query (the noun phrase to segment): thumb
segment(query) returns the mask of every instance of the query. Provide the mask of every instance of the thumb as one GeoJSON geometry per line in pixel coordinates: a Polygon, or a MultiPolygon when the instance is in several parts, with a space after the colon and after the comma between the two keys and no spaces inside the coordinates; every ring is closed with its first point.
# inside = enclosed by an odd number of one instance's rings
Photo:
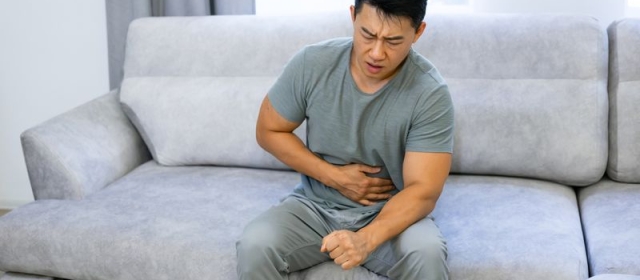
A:
{"type": "Polygon", "coordinates": [[[326,244],[323,240],[322,246],[321,244],[320,252],[326,252],[326,244]]]}

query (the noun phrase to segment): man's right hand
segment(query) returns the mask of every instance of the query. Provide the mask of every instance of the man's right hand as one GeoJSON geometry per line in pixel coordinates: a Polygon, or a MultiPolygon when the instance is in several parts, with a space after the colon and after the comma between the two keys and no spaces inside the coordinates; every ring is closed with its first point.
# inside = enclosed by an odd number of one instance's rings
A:
{"type": "Polygon", "coordinates": [[[350,165],[337,166],[338,171],[329,186],[334,188],[346,197],[353,201],[367,206],[375,204],[380,201],[388,199],[393,195],[390,192],[396,189],[391,180],[387,179],[370,177],[366,174],[374,174],[380,172],[381,167],[373,167],[361,164],[348,164],[350,165]]]}
{"type": "Polygon", "coordinates": [[[289,166],[301,173],[320,181],[326,185],[338,190],[341,194],[353,201],[365,205],[371,205],[391,197],[390,191],[395,190],[391,180],[387,179],[369,177],[365,174],[374,174],[380,172],[380,168],[357,164],[353,164],[342,166],[337,166],[325,161],[311,152],[293,132],[302,123],[289,121],[279,114],[272,105],[269,99],[265,97],[261,107],[256,128],[256,136],[258,144],[264,149],[289,166]]]}

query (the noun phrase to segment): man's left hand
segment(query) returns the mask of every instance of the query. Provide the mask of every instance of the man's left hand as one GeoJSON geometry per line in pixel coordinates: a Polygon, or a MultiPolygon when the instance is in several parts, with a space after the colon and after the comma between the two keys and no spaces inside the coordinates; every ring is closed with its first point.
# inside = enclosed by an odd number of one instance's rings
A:
{"type": "Polygon", "coordinates": [[[336,264],[340,265],[345,270],[353,268],[362,264],[371,252],[369,249],[366,238],[361,234],[346,230],[338,230],[340,231],[335,231],[324,237],[321,248],[321,252],[328,252],[336,264]]]}

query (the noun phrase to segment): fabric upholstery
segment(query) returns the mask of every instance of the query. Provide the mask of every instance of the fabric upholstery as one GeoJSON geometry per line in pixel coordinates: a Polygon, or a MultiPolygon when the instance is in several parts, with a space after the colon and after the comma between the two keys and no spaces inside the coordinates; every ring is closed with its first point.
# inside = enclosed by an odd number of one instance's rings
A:
{"type": "Polygon", "coordinates": [[[24,274],[16,273],[6,273],[0,277],[0,280],[54,280],[54,278],[45,276],[40,276],[24,274]]]}
{"type": "Polygon", "coordinates": [[[607,170],[608,176],[617,181],[631,183],[640,183],[640,136],[640,114],[638,110],[640,106],[640,59],[637,48],[640,44],[640,19],[629,19],[617,20],[609,26],[610,57],[609,82],[610,116],[609,124],[610,150],[609,164],[607,170]]]}
{"type": "MultiPolygon", "coordinates": [[[[290,169],[265,151],[257,144],[255,136],[255,127],[260,106],[268,88],[274,82],[274,78],[258,77],[142,77],[126,79],[122,85],[120,98],[124,110],[136,126],[156,161],[164,165],[203,165],[238,166],[283,169],[290,169]]],[[[305,139],[304,124],[296,131],[301,139],[305,139]]]]}
{"type": "Polygon", "coordinates": [[[36,199],[80,199],[112,182],[149,159],[148,151],[137,132],[119,106],[117,92],[113,91],[98,98],[26,131],[20,136],[33,192],[36,199]]]}
{"type": "Polygon", "coordinates": [[[615,274],[602,274],[589,278],[589,280],[640,280],[640,275],[633,275],[615,274]]]}
{"type": "MultiPolygon", "coordinates": [[[[453,172],[460,173],[505,175],[544,179],[566,184],[583,186],[594,183],[605,173],[607,158],[607,47],[606,34],[595,20],[586,16],[541,15],[529,16],[438,16],[427,17],[428,26],[425,36],[415,44],[415,49],[434,62],[449,83],[456,114],[456,129],[453,172]],[[509,135],[496,139],[495,135],[509,135]]],[[[276,77],[289,58],[304,45],[339,36],[351,36],[351,24],[347,13],[314,18],[302,17],[264,17],[256,16],[141,19],[134,22],[130,30],[125,68],[125,79],[136,77],[276,77]]]]}
{"type": "Polygon", "coordinates": [[[235,279],[235,242],[244,226],[251,219],[275,203],[292,189],[299,180],[299,174],[287,171],[274,171],[220,167],[163,167],[151,160],[101,191],[90,195],[80,201],[40,200],[14,210],[0,220],[0,270],[33,273],[72,279],[235,279]]]}
{"type": "Polygon", "coordinates": [[[640,186],[636,184],[619,183],[607,179],[579,191],[580,207],[591,271],[593,275],[604,274],[627,274],[640,275],[640,226],[640,186]]]}
{"type": "Polygon", "coordinates": [[[433,213],[435,220],[447,241],[449,255],[450,279],[496,280],[505,279],[533,280],[542,279],[586,279],[588,275],[587,262],[575,193],[572,188],[553,183],[534,180],[502,177],[451,175],[433,213]]]}
{"type": "Polygon", "coordinates": [[[605,171],[607,158],[607,47],[606,34],[597,21],[588,16],[568,15],[444,15],[427,17],[427,31],[413,47],[433,62],[449,84],[456,114],[456,127],[453,172],[468,174],[490,174],[544,179],[566,184],[583,186],[597,182],[605,171]]]}
{"type": "Polygon", "coordinates": [[[144,18],[133,21],[129,30],[124,68],[124,78],[159,76],[226,77],[277,77],[290,57],[305,45],[336,37],[351,36],[352,32],[349,14],[345,13],[314,16],[286,17],[252,16],[179,17],[161,18],[144,18]]]}
{"type": "MultiPolygon", "coordinates": [[[[236,258],[235,243],[244,227],[249,221],[288,194],[299,181],[299,175],[293,172],[221,167],[165,167],[150,161],[101,191],[88,196],[80,201],[40,200],[14,210],[0,220],[0,270],[29,272],[71,279],[236,279],[236,258]]],[[[340,274],[340,268],[329,265],[320,265],[300,273],[293,274],[291,279],[326,279],[323,275],[334,275],[336,280],[363,279],[384,279],[362,268],[340,274]]]]}
{"type": "MultiPolygon", "coordinates": [[[[220,167],[163,167],[152,161],[145,164],[115,183],[81,201],[40,200],[12,211],[0,220],[0,246],[0,251],[10,253],[0,255],[0,270],[23,271],[73,279],[169,279],[201,279],[202,275],[215,275],[213,279],[235,279],[235,241],[248,221],[287,194],[300,178],[294,172],[220,167]],[[101,256],[92,259],[85,256],[101,256]]],[[[571,188],[535,180],[474,176],[451,176],[433,215],[448,242],[451,277],[455,279],[585,279],[587,274],[586,261],[575,196],[571,188]]],[[[294,274],[291,279],[326,279],[322,275],[334,275],[340,279],[376,279],[376,275],[362,269],[345,273],[328,263],[294,274]]]]}
{"type": "MultiPolygon", "coordinates": [[[[321,21],[327,23],[326,32],[302,32],[316,28],[312,20],[305,20],[304,26],[296,26],[282,18],[256,17],[208,17],[141,19],[132,24],[129,35],[122,98],[123,107],[144,138],[155,160],[164,165],[185,165],[208,164],[285,169],[284,165],[262,150],[255,142],[255,124],[260,103],[290,57],[302,46],[337,35],[345,36],[349,26],[347,14],[342,17],[334,15],[321,21]],[[246,38],[251,38],[251,44],[247,43],[246,38]],[[278,38],[274,39],[271,34],[277,34],[278,38]],[[333,22],[329,19],[343,19],[333,22]]],[[[305,124],[296,131],[304,141],[305,135],[305,124]]]]}

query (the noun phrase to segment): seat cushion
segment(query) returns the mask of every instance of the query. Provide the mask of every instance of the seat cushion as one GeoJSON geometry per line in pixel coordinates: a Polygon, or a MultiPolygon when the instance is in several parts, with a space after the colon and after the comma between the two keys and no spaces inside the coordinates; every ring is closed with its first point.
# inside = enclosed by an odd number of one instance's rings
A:
{"type": "Polygon", "coordinates": [[[285,196],[299,182],[299,175],[293,172],[219,167],[163,167],[154,162],[148,162],[113,184],[81,201],[41,200],[16,209],[0,220],[0,251],[12,253],[0,255],[0,270],[23,272],[75,279],[235,279],[235,243],[242,229],[250,220],[285,196]]]}
{"type": "MultiPolygon", "coordinates": [[[[293,172],[239,168],[211,167],[163,167],[152,161],[143,165],[110,186],[80,201],[40,200],[16,209],[0,219],[0,270],[46,275],[70,279],[236,279],[236,256],[235,243],[245,225],[252,219],[288,194],[299,181],[299,175],[293,172]]],[[[363,268],[342,273],[329,263],[293,275],[292,279],[324,279],[321,275],[333,275],[347,279],[383,279],[363,268]]]]}
{"type": "Polygon", "coordinates": [[[606,179],[594,185],[580,190],[579,195],[580,207],[588,252],[590,269],[593,275],[604,274],[627,274],[640,275],[640,184],[619,183],[606,179]]]}
{"type": "Polygon", "coordinates": [[[433,215],[447,241],[451,279],[499,280],[516,279],[523,280],[532,279],[586,279],[588,275],[587,262],[575,193],[572,188],[557,184],[535,180],[500,177],[454,175],[449,178],[433,215]]]}

